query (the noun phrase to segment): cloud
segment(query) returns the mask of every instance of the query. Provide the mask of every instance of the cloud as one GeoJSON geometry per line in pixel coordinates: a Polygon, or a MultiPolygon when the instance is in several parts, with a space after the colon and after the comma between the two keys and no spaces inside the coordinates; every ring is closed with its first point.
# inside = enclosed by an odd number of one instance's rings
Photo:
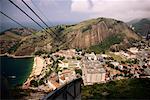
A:
{"type": "Polygon", "coordinates": [[[72,0],[73,2],[71,6],[71,10],[77,12],[86,12],[87,9],[88,11],[89,6],[89,2],[88,4],[87,0],[81,0],[83,1],[76,0],[72,0]]]}
{"type": "MultiPolygon", "coordinates": [[[[41,17],[46,21],[45,16],[52,22],[62,22],[60,21],[66,22],[70,21],[71,22],[77,22],[88,19],[92,18],[103,17],[109,17],[125,21],[127,21],[138,18],[145,17],[150,17],[150,8],[149,3],[150,5],[150,0],[23,0],[41,17]],[[39,8],[42,12],[42,15],[41,13],[39,10],[39,8]],[[38,10],[37,8],[38,6],[38,10]]],[[[7,0],[0,0],[1,7],[0,9],[7,14],[13,18],[20,22],[27,22],[31,21],[30,19],[14,6],[7,0]]],[[[37,21],[41,22],[40,21],[21,1],[22,0],[11,0],[13,1],[20,7],[25,11],[33,18],[37,21]]],[[[4,17],[1,19],[7,19],[2,22],[11,21],[4,17]]]]}
{"type": "Polygon", "coordinates": [[[126,21],[129,20],[140,17],[150,17],[150,8],[149,3],[150,5],[150,0],[90,0],[90,5],[92,2],[92,5],[89,9],[88,5],[89,7],[89,0],[85,0],[81,1],[77,0],[74,0],[73,4],[72,2],[72,7],[71,11],[74,12],[84,12],[89,13],[90,17],[99,17],[101,16],[106,17],[110,17],[115,18],[126,21]]]}

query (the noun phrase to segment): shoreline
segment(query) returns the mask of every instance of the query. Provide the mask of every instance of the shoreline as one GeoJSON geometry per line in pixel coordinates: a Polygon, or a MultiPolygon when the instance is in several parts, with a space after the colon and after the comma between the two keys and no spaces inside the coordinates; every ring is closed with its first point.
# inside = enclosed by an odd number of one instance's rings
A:
{"type": "Polygon", "coordinates": [[[32,60],[35,58],[31,57],[33,58],[29,57],[31,58],[20,58],[16,59],[12,57],[9,57],[5,55],[0,55],[1,63],[2,74],[1,75],[5,77],[5,78],[9,80],[9,84],[13,87],[15,86],[19,86],[24,83],[24,82],[28,77],[30,74],[31,73],[34,61],[32,60]],[[13,71],[12,69],[13,67],[13,71]],[[21,70],[21,74],[20,72],[21,70]],[[15,73],[16,72],[18,73],[15,73]],[[8,73],[10,74],[7,74],[8,73]]]}
{"type": "Polygon", "coordinates": [[[6,53],[4,54],[0,54],[0,57],[5,56],[15,58],[29,58],[34,57],[34,55],[30,55],[22,56],[17,56],[6,53]]]}
{"type": "Polygon", "coordinates": [[[39,56],[35,56],[34,59],[31,73],[30,74],[26,80],[22,85],[22,89],[28,89],[30,86],[30,82],[33,78],[34,79],[35,76],[40,75],[41,72],[44,66],[45,65],[40,65],[42,64],[44,59],[39,56]],[[40,64],[40,62],[41,62],[41,63],[40,64]]]}

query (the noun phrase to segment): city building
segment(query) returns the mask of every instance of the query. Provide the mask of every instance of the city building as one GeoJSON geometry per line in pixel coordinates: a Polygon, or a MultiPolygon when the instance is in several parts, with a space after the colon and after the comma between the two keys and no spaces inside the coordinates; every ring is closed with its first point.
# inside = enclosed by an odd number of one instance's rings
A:
{"type": "Polygon", "coordinates": [[[83,78],[84,85],[91,85],[95,83],[104,83],[105,82],[105,78],[106,72],[102,65],[101,65],[99,61],[86,60],[84,61],[83,62],[83,68],[82,69],[83,75],[82,79],[83,78]]]}

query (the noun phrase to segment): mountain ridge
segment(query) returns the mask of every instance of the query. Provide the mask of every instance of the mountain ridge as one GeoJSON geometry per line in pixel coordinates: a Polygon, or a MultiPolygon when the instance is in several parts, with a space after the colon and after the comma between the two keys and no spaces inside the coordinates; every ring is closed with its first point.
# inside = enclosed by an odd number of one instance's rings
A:
{"type": "MultiPolygon", "coordinates": [[[[69,25],[59,25],[52,27],[46,29],[49,33],[44,32],[44,30],[39,31],[32,34],[31,35],[20,40],[19,45],[15,50],[15,51],[9,53],[16,55],[30,55],[39,50],[49,52],[53,52],[57,50],[62,49],[77,48],[86,49],[94,45],[96,45],[100,43],[110,36],[113,35],[118,34],[122,36],[123,37],[123,41],[126,40],[133,39],[137,40],[140,39],[140,35],[139,37],[132,29],[128,27],[126,23],[114,19],[106,18],[100,17],[102,18],[98,18],[84,21],[77,24],[69,25]],[[57,36],[58,37],[50,35],[50,34],[54,34],[50,31],[53,30],[57,36]]],[[[4,51],[7,52],[8,52],[8,50],[4,51]]]]}
{"type": "Polygon", "coordinates": [[[150,18],[143,18],[141,19],[140,19],[136,21],[132,21],[128,22],[128,25],[132,26],[133,29],[138,33],[143,36],[146,36],[148,32],[149,30],[150,32],[150,18]]]}

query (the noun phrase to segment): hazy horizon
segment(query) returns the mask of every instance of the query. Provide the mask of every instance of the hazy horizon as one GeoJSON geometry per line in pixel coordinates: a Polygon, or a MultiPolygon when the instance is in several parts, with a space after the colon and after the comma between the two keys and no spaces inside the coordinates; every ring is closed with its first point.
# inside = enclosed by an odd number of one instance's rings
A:
{"type": "MultiPolygon", "coordinates": [[[[149,3],[150,5],[150,0],[24,0],[49,26],[60,24],[77,23],[82,21],[94,18],[102,17],[111,18],[119,20],[126,22],[128,22],[132,20],[144,18],[150,18],[150,8],[149,3]]],[[[13,5],[7,0],[0,0],[0,6],[1,4],[0,10],[12,18],[20,23],[22,23],[26,26],[28,26],[23,23],[34,23],[34,22],[13,5]]],[[[41,24],[44,28],[44,26],[41,22],[21,1],[22,0],[11,0],[15,3],[35,20],[41,24]]],[[[12,26],[10,25],[5,23],[12,23],[12,21],[1,14],[0,16],[1,22],[1,28],[0,30],[5,30],[5,28],[8,28],[12,26]]],[[[39,27],[35,24],[33,24],[33,27],[39,27]]],[[[15,27],[17,27],[16,23],[13,22],[15,27]]]]}

